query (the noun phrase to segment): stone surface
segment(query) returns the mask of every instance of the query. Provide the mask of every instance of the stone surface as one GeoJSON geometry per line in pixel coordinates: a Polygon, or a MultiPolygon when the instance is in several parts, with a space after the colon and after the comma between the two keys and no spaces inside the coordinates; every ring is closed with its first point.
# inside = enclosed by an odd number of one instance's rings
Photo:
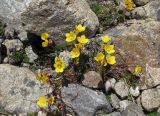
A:
{"type": "Polygon", "coordinates": [[[112,108],[110,104],[106,99],[104,94],[101,92],[97,92],[87,88],[79,85],[77,84],[69,84],[68,87],[64,87],[61,89],[62,99],[67,106],[71,108],[80,116],[93,116],[96,111],[100,109],[104,109],[109,112],[113,111],[112,110],[112,108]]]}
{"type": "Polygon", "coordinates": [[[49,33],[51,38],[53,38],[56,43],[59,42],[61,43],[65,41],[62,38],[66,32],[72,30],[75,24],[79,24],[79,23],[83,24],[88,27],[87,28],[89,37],[90,36],[94,35],[99,25],[98,19],[91,9],[90,8],[88,4],[85,0],[33,0],[5,0],[1,0],[0,9],[0,19],[5,23],[7,23],[6,33],[4,34],[13,36],[15,31],[18,31],[19,33],[23,33],[25,28],[26,32],[34,33],[38,35],[39,35],[44,31],[49,33]]]}
{"type": "Polygon", "coordinates": [[[152,67],[147,64],[146,67],[146,75],[147,73],[146,86],[149,88],[151,88],[155,86],[160,85],[160,74],[159,76],[160,72],[160,68],[156,68],[152,67]]]}
{"type": "Polygon", "coordinates": [[[122,116],[145,116],[145,115],[142,108],[136,105],[136,104],[132,104],[128,106],[127,106],[125,110],[122,112],[122,116]]]}
{"type": "Polygon", "coordinates": [[[66,50],[66,51],[61,52],[59,53],[59,57],[64,59],[65,65],[65,67],[68,67],[69,63],[71,59],[70,52],[66,50]]]}
{"type": "Polygon", "coordinates": [[[132,105],[132,102],[127,100],[124,100],[119,102],[120,107],[120,111],[124,111],[128,105],[129,106],[131,103],[132,105]]]}
{"type": "Polygon", "coordinates": [[[95,88],[102,88],[103,86],[102,78],[100,74],[94,71],[90,71],[84,74],[84,81],[83,79],[82,84],[88,87],[95,88]]]}
{"type": "Polygon", "coordinates": [[[160,116],[160,106],[157,111],[157,116],[160,116]]]}
{"type": "Polygon", "coordinates": [[[138,86],[134,88],[132,87],[130,87],[130,94],[134,96],[134,97],[138,97],[140,95],[140,91],[138,86]]]}
{"type": "Polygon", "coordinates": [[[113,28],[109,29],[104,32],[104,34],[108,34],[112,38],[117,50],[118,51],[120,55],[117,55],[117,64],[123,64],[122,60],[118,60],[123,58],[128,65],[131,71],[133,72],[133,67],[137,65],[137,64],[142,66],[142,72],[144,75],[143,79],[142,77],[141,80],[141,86],[146,85],[147,81],[146,68],[146,64],[154,68],[156,68],[160,67],[159,63],[160,61],[159,59],[160,55],[159,48],[160,50],[160,22],[152,20],[131,20],[127,22],[128,26],[124,25],[125,24],[120,24],[117,26],[113,28]]]}
{"type": "Polygon", "coordinates": [[[123,98],[127,97],[129,93],[129,89],[128,85],[126,85],[124,81],[120,81],[116,83],[114,88],[116,93],[123,99],[123,98]]]}
{"type": "Polygon", "coordinates": [[[17,51],[21,50],[23,47],[23,43],[18,39],[11,39],[13,40],[6,39],[3,43],[3,45],[5,45],[7,49],[7,53],[9,56],[10,52],[17,51]]]}
{"type": "Polygon", "coordinates": [[[120,107],[119,104],[120,100],[115,94],[111,94],[111,103],[114,108],[117,109],[120,107]]]}
{"type": "Polygon", "coordinates": [[[141,6],[146,4],[150,1],[152,0],[134,0],[134,3],[137,5],[141,6]]]}
{"type": "Polygon", "coordinates": [[[22,68],[14,66],[7,64],[0,64],[0,104],[1,110],[2,110],[13,113],[20,113],[35,112],[39,109],[36,103],[36,101],[38,98],[38,97],[46,94],[46,89],[43,87],[47,87],[45,86],[40,84],[40,82],[36,80],[36,78],[35,74],[28,69],[26,68],[22,68]]]}
{"type": "Polygon", "coordinates": [[[154,88],[152,89],[144,90],[141,95],[141,102],[144,109],[148,111],[154,111],[156,108],[157,110],[160,105],[160,89],[156,88],[154,88]]]}
{"type": "MultiPolygon", "coordinates": [[[[152,0],[154,1],[150,1],[149,3],[144,6],[135,8],[131,13],[132,13],[132,18],[142,18],[142,19],[146,18],[150,18],[156,20],[160,20],[160,1],[158,0],[152,0]]],[[[149,0],[143,0],[141,1],[146,1],[146,2],[149,0]]],[[[140,1],[142,0],[138,0],[136,1],[140,1]]]]}
{"type": "Polygon", "coordinates": [[[53,38],[54,42],[57,43],[64,43],[64,37],[65,33],[73,29],[76,24],[85,24],[83,25],[87,26],[88,34],[90,36],[94,35],[99,25],[98,19],[97,17],[90,8],[88,4],[85,0],[69,0],[71,1],[65,0],[39,0],[35,2],[32,2],[28,8],[20,15],[22,16],[21,18],[22,22],[24,25],[25,30],[27,30],[27,32],[31,32],[36,34],[39,35],[43,32],[48,32],[51,38],[53,38]]]}
{"type": "Polygon", "coordinates": [[[111,113],[104,116],[121,116],[121,113],[119,112],[113,112],[111,113]]]}
{"type": "Polygon", "coordinates": [[[112,79],[107,80],[105,84],[105,88],[106,92],[109,92],[112,88],[113,90],[116,82],[117,81],[113,78],[110,78],[112,79]]]}
{"type": "Polygon", "coordinates": [[[38,55],[34,53],[34,52],[31,46],[29,46],[25,48],[25,50],[26,54],[29,59],[29,62],[32,63],[38,58],[38,55]]]}

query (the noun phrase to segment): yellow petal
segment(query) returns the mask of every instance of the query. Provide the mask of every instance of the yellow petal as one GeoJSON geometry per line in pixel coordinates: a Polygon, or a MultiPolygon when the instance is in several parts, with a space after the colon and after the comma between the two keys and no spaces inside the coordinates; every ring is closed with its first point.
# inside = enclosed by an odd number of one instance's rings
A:
{"type": "Polygon", "coordinates": [[[80,56],[80,52],[78,48],[73,48],[71,52],[70,51],[71,58],[75,58],[80,56]]]}
{"type": "Polygon", "coordinates": [[[136,73],[141,73],[142,71],[142,67],[140,65],[136,65],[138,66],[135,66],[134,71],[136,73]]]}
{"type": "Polygon", "coordinates": [[[115,56],[107,55],[106,58],[107,63],[111,65],[115,64],[116,62],[116,57],[115,56]]]}
{"type": "Polygon", "coordinates": [[[75,33],[72,31],[68,33],[66,33],[65,37],[66,35],[66,42],[71,42],[75,40],[76,38],[76,33],[75,33]]]}
{"type": "Polygon", "coordinates": [[[40,107],[46,107],[47,105],[46,96],[40,96],[37,102],[37,105],[40,107]]]}
{"type": "Polygon", "coordinates": [[[133,1],[134,0],[126,0],[124,1],[127,9],[129,10],[133,10],[136,6],[133,1]]]}
{"type": "Polygon", "coordinates": [[[109,36],[107,35],[105,35],[101,37],[102,41],[105,43],[107,43],[111,40],[109,36]]]}
{"type": "Polygon", "coordinates": [[[85,31],[86,27],[81,25],[80,23],[79,25],[75,25],[77,26],[75,27],[77,32],[80,32],[78,33],[85,31]]]}
{"type": "Polygon", "coordinates": [[[104,50],[109,54],[115,53],[114,46],[114,45],[105,44],[103,47],[104,50]]]}
{"type": "Polygon", "coordinates": [[[54,96],[50,96],[48,100],[48,103],[51,105],[53,105],[55,101],[55,97],[54,96]]]}
{"type": "Polygon", "coordinates": [[[44,40],[46,41],[42,42],[42,47],[47,47],[48,45],[48,40],[44,40]]]}
{"type": "Polygon", "coordinates": [[[43,40],[47,40],[49,36],[49,34],[45,32],[44,31],[41,35],[41,39],[43,40]]]}
{"type": "Polygon", "coordinates": [[[94,59],[98,62],[101,62],[104,58],[105,57],[103,53],[101,52],[99,53],[98,53],[94,59]]]}
{"type": "Polygon", "coordinates": [[[88,37],[87,39],[85,35],[83,35],[79,37],[78,36],[77,41],[82,44],[86,44],[89,40],[88,37]]]}
{"type": "Polygon", "coordinates": [[[65,67],[65,64],[63,59],[58,57],[56,57],[55,60],[54,67],[56,72],[59,73],[63,72],[65,67]]]}
{"type": "Polygon", "coordinates": [[[42,77],[41,78],[41,73],[39,69],[36,75],[36,79],[40,81],[42,77]]]}

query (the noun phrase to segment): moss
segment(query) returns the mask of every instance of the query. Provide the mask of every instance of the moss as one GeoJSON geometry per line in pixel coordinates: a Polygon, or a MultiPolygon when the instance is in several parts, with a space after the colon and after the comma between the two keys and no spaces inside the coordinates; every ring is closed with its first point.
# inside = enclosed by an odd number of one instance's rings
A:
{"type": "Polygon", "coordinates": [[[153,111],[155,112],[151,112],[146,115],[148,116],[157,116],[157,112],[153,111]]]}
{"type": "Polygon", "coordinates": [[[0,22],[0,36],[3,36],[5,31],[5,25],[4,24],[0,22]]]}
{"type": "Polygon", "coordinates": [[[34,113],[28,113],[27,116],[37,116],[37,113],[33,112],[34,113]]]}
{"type": "Polygon", "coordinates": [[[13,55],[10,55],[11,60],[12,59],[17,63],[23,63],[21,62],[25,63],[29,63],[29,59],[26,54],[22,51],[16,51],[11,54],[13,55]]]}
{"type": "Polygon", "coordinates": [[[98,18],[100,22],[100,25],[103,27],[114,25],[118,23],[119,22],[124,22],[125,18],[124,14],[122,13],[124,12],[119,11],[116,7],[115,5],[109,4],[100,3],[96,3],[91,6],[91,7],[93,11],[94,11],[98,18]]]}

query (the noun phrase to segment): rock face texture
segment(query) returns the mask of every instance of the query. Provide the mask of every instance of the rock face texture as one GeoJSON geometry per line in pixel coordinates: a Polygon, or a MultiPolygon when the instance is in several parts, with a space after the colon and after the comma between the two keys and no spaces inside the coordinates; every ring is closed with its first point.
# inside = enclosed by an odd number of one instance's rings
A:
{"type": "MultiPolygon", "coordinates": [[[[132,18],[136,18],[140,19],[149,18],[156,20],[158,20],[159,22],[160,18],[160,1],[158,0],[153,0],[151,1],[147,4],[145,6],[137,7],[131,12],[132,14],[132,18]]],[[[147,2],[150,0],[136,0],[137,2],[137,4],[139,4],[143,2],[147,2]]]]}
{"type": "Polygon", "coordinates": [[[123,99],[124,98],[128,96],[129,92],[129,88],[127,84],[126,85],[124,81],[120,81],[116,83],[114,88],[116,93],[123,99]]]}
{"type": "Polygon", "coordinates": [[[93,116],[97,110],[103,109],[109,112],[113,111],[112,110],[112,108],[110,104],[106,99],[104,94],[103,93],[94,91],[90,89],[84,87],[77,84],[69,84],[68,87],[64,87],[61,89],[62,99],[66,105],[73,109],[79,116],[93,116]]]}
{"type": "Polygon", "coordinates": [[[20,33],[25,31],[39,35],[43,32],[48,32],[50,36],[55,42],[59,43],[63,43],[64,41],[64,34],[74,28],[75,24],[83,24],[88,27],[87,28],[89,37],[90,36],[94,35],[99,25],[98,19],[96,15],[93,13],[88,4],[85,0],[13,0],[2,0],[0,6],[0,18],[1,20],[9,25],[8,29],[8,33],[12,35],[12,30],[14,33],[14,29],[18,30],[19,32],[20,33]]]}
{"type": "Polygon", "coordinates": [[[145,114],[143,112],[142,108],[136,105],[137,104],[132,104],[128,106],[127,106],[125,110],[122,112],[122,116],[145,116],[145,114]]]}
{"type": "Polygon", "coordinates": [[[36,103],[36,101],[38,98],[38,97],[46,94],[46,89],[41,89],[45,87],[41,85],[36,79],[35,74],[28,69],[26,68],[22,68],[6,64],[0,64],[0,104],[1,110],[13,113],[28,112],[33,112],[38,111],[39,108],[38,107],[36,103]]]}
{"type": "MultiPolygon", "coordinates": [[[[160,54],[159,52],[160,46],[160,23],[159,21],[149,20],[132,20],[128,21],[128,26],[127,26],[124,24],[120,24],[114,28],[110,29],[105,31],[104,34],[108,34],[112,38],[115,45],[120,54],[117,59],[121,59],[123,57],[128,65],[129,66],[131,66],[131,71],[133,71],[133,65],[140,65],[143,67],[142,71],[145,75],[145,77],[141,78],[142,80],[142,85],[145,85],[147,89],[148,88],[155,86],[155,84],[151,85],[149,84],[148,79],[154,77],[148,77],[146,73],[147,72],[146,65],[147,65],[153,68],[157,68],[160,67],[159,62],[160,62],[159,58],[160,54]]],[[[159,81],[157,81],[156,84],[159,83],[159,81]]]]}
{"type": "Polygon", "coordinates": [[[160,88],[153,88],[155,89],[151,89],[145,90],[143,91],[141,97],[141,101],[142,105],[144,108],[145,109],[148,111],[152,111],[156,109],[158,109],[158,108],[160,105],[160,88]]]}
{"type": "Polygon", "coordinates": [[[100,74],[94,71],[90,71],[84,74],[84,80],[82,81],[83,85],[88,86],[86,87],[97,88],[103,88],[103,82],[102,78],[100,74]]]}

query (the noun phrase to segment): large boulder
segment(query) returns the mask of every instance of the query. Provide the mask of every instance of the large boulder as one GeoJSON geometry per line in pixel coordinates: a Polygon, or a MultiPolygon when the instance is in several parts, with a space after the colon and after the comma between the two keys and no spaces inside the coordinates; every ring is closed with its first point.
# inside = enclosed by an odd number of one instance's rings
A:
{"type": "MultiPolygon", "coordinates": [[[[159,84],[160,81],[159,81],[160,78],[154,77],[154,78],[158,79],[158,81],[154,84],[151,85],[148,81],[148,78],[153,78],[153,76],[148,76],[148,74],[146,74],[148,70],[149,69],[145,67],[147,66],[152,68],[152,71],[160,67],[159,62],[160,62],[159,57],[160,57],[159,53],[160,45],[160,22],[152,20],[131,20],[127,22],[127,26],[126,24],[120,24],[117,26],[105,31],[104,34],[108,34],[112,39],[116,47],[117,51],[118,53],[119,51],[119,55],[117,55],[117,63],[125,63],[121,61],[125,60],[131,71],[133,71],[133,67],[137,65],[141,65],[144,76],[144,77],[141,78],[142,82],[141,85],[145,85],[145,88],[150,88],[159,84]],[[121,59],[122,59],[123,57],[123,60],[118,60],[121,59]]],[[[154,72],[150,72],[148,73],[153,75],[154,72]]],[[[150,80],[156,80],[154,79],[149,79],[150,80]]]]}
{"type": "Polygon", "coordinates": [[[40,84],[40,82],[36,80],[36,77],[34,73],[28,69],[26,68],[22,68],[14,66],[7,64],[0,64],[0,104],[0,112],[4,112],[4,111],[12,113],[20,113],[35,112],[39,109],[36,103],[36,101],[38,98],[38,97],[46,94],[46,86],[40,84]]]}
{"type": "Polygon", "coordinates": [[[24,32],[24,28],[28,33],[33,33],[39,35],[43,32],[48,32],[51,38],[54,38],[55,43],[63,43],[64,41],[64,34],[69,31],[72,30],[75,25],[81,23],[79,24],[83,24],[87,27],[88,33],[86,33],[90,36],[94,35],[99,25],[98,19],[94,13],[93,13],[88,4],[85,0],[13,0],[2,0],[0,3],[0,20],[1,20],[9,25],[9,30],[7,27],[6,29],[7,33],[14,32],[14,29],[19,31],[20,32],[24,32]]]}
{"type": "Polygon", "coordinates": [[[69,84],[68,87],[64,87],[61,89],[62,99],[66,105],[70,108],[71,108],[80,116],[93,116],[98,110],[102,110],[103,109],[107,111],[107,112],[111,112],[112,110],[112,108],[110,104],[103,93],[101,92],[97,92],[93,90],[87,88],[79,85],[77,84],[69,84]]]}
{"type": "Polygon", "coordinates": [[[159,108],[160,104],[160,88],[154,88],[152,89],[144,90],[142,93],[141,98],[141,102],[144,109],[148,111],[153,111],[159,108]]]}

